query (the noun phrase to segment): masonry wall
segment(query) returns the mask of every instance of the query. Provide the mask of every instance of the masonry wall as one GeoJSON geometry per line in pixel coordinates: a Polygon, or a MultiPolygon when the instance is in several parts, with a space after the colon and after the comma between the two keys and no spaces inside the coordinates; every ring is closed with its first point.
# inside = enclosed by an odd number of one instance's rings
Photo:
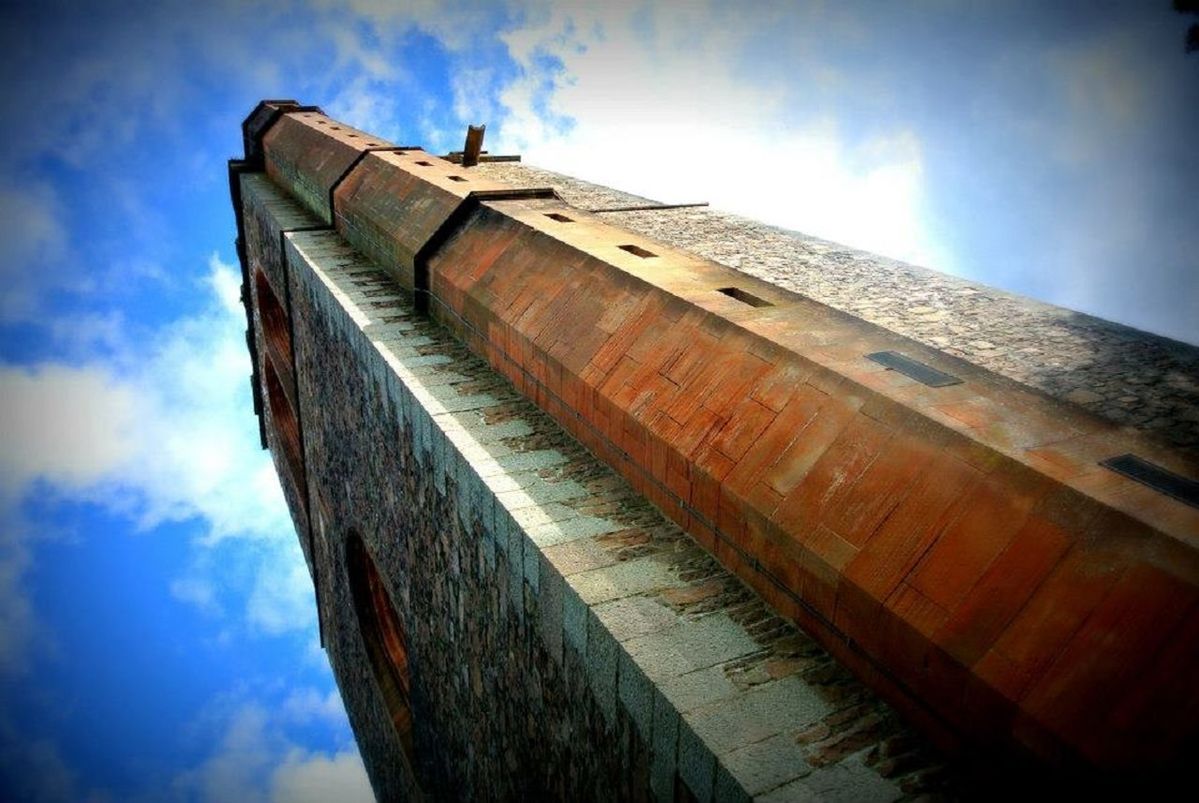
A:
{"type": "MultiPolygon", "coordinates": [[[[392,280],[327,230],[283,232],[276,218],[280,248],[252,246],[253,261],[285,257],[271,269],[288,287],[313,532],[313,564],[324,642],[379,798],[494,799],[790,799],[812,793],[850,800],[900,800],[969,783],[890,709],[805,635],[781,619],[682,532],[442,328],[414,311],[392,280]],[[345,540],[351,531],[362,534],[407,630],[414,748],[406,755],[373,675],[349,584],[345,540]]],[[[241,179],[246,215],[272,217],[288,201],[266,177],[252,174],[241,179]]]]}
{"type": "Polygon", "coordinates": [[[652,201],[522,163],[502,162],[479,164],[474,173],[516,187],[553,187],[571,206],[597,210],[603,220],[720,263],[888,329],[1135,430],[1160,438],[1194,459],[1199,451],[1199,348],[1091,316],[1009,293],[980,283],[870,253],[711,208],[654,208],[652,201]],[[630,211],[602,212],[633,207],[630,211]]]}
{"type": "MultiPolygon", "coordinates": [[[[376,342],[389,339],[406,369],[427,374],[457,357],[449,343],[422,336],[409,311],[396,304],[392,283],[354,258],[332,233],[290,237],[288,257],[295,270],[294,311],[300,334],[297,344],[307,418],[310,491],[318,509],[317,532],[324,631],[329,654],[377,786],[385,799],[402,783],[395,770],[405,764],[372,679],[346,577],[345,534],[352,529],[362,534],[390,588],[391,595],[407,626],[417,775],[420,789],[433,797],[458,799],[542,797],[586,799],[607,797],[605,786],[627,798],[647,781],[621,772],[621,752],[579,751],[580,740],[632,740],[627,719],[606,723],[585,683],[580,662],[573,653],[569,672],[561,654],[556,662],[534,631],[524,596],[523,565],[507,560],[509,530],[463,501],[462,487],[471,481],[448,462],[446,435],[408,388],[392,377],[376,342]],[[339,285],[362,299],[358,304],[390,321],[364,335],[330,291],[339,285]]],[[[457,365],[454,374],[437,378],[472,385],[472,393],[454,407],[479,428],[516,399],[477,366],[457,365]]],[[[561,462],[557,455],[540,450],[516,455],[529,470],[561,462]]],[[[517,437],[524,427],[498,420],[484,438],[517,437]]],[[[627,746],[645,756],[644,744],[627,746]]]]}
{"type": "Polygon", "coordinates": [[[411,152],[366,155],[337,191],[336,225],[353,241],[381,204],[445,210],[447,235],[424,244],[407,223],[375,232],[363,248],[379,250],[378,239],[401,243],[388,253],[428,253],[413,264],[414,287],[435,316],[792,620],[817,633],[842,659],[914,709],[928,704],[963,738],[992,749],[1015,743],[1057,764],[1135,765],[1155,761],[1194,724],[1167,685],[1129,686],[1125,678],[1156,672],[1184,676],[1182,665],[1158,660],[1189,628],[1199,566],[1191,542],[1199,517],[1195,509],[1102,468],[1102,459],[1132,451],[1182,473],[1190,471],[1187,457],[991,373],[814,302],[598,220],[560,201],[496,197],[493,182],[411,152]],[[952,376],[950,386],[930,387],[865,357],[893,350],[952,376]],[[1094,727],[1097,706],[1115,696],[1144,731],[1094,727]],[[1095,650],[1104,641],[1125,646],[1121,653],[1095,650]]]}
{"type": "MultiPolygon", "coordinates": [[[[478,434],[460,419],[500,399],[549,414],[540,426],[594,465],[674,535],[655,552],[656,535],[594,570],[603,589],[654,594],[688,574],[662,556],[689,549],[747,583],[786,622],[798,624],[944,746],[971,754],[1095,775],[1174,767],[1198,730],[1192,672],[1199,642],[1199,510],[1100,464],[1131,452],[1186,480],[1196,468],[1187,437],[1162,439],[1158,417],[1136,432],[1058,399],[889,330],[619,227],[567,204],[553,187],[495,181],[499,170],[468,171],[413,148],[393,146],[305,108],[280,115],[261,138],[266,176],[243,182],[244,211],[252,216],[299,201],[291,224],[246,221],[249,261],[273,261],[253,296],[269,439],[315,573],[328,638],[341,627],[337,560],[346,552],[328,522],[362,533],[374,550],[388,549],[351,520],[373,505],[413,512],[412,555],[442,556],[429,604],[405,628],[411,639],[437,641],[438,650],[413,645],[413,709],[458,693],[420,683],[417,667],[459,650],[462,625],[436,619],[465,597],[485,611],[486,583],[445,591],[441,577],[460,577],[476,523],[455,508],[472,498],[471,473],[494,495],[495,521],[483,517],[481,543],[517,544],[504,577],[520,620],[539,611],[545,552],[534,527],[514,537],[495,503],[550,504],[555,533],[568,485],[548,489],[558,462],[529,470],[474,466],[478,434]],[[330,360],[344,349],[318,333],[339,315],[317,303],[324,292],[367,338],[343,376],[330,360]],[[343,493],[364,495],[353,510],[341,509],[332,486],[365,469],[340,452],[386,453],[397,436],[400,455],[343,493]],[[455,365],[470,363],[483,374],[403,363],[395,348],[434,358],[423,338],[449,330],[455,365]],[[400,410],[396,427],[361,412],[354,371],[372,375],[379,404],[400,410]],[[377,266],[368,291],[332,278],[353,258],[338,235],[377,266]],[[282,296],[293,341],[270,337],[270,299],[282,296]],[[938,381],[887,369],[870,355],[898,352],[938,381]],[[409,396],[436,421],[424,462],[421,423],[404,417],[409,396]],[[375,340],[375,308],[392,310],[398,347],[375,340]],[[444,505],[418,487],[391,489],[431,470],[444,505]],[[395,311],[409,300],[430,319],[405,319],[395,311]],[[355,443],[364,421],[386,435],[355,443]],[[387,383],[414,373],[406,395],[387,383]],[[304,215],[327,231],[305,235],[304,215]],[[299,245],[328,237],[312,254],[299,245]]],[[[807,681],[795,685],[786,722],[741,697],[704,732],[676,704],[678,787],[705,797],[749,788],[722,757],[762,740],[758,719],[773,723],[796,767],[850,766],[823,744],[814,762],[802,734],[837,714],[807,681]],[[721,738],[732,717],[738,738],[721,738]]],[[[647,766],[664,794],[668,764],[633,701],[640,676],[659,692],[663,684],[607,625],[586,628],[579,647],[600,712],[627,676],[632,739],[619,730],[624,766],[647,766]],[[607,679],[626,654],[631,671],[607,679]]],[[[490,738],[422,733],[434,716],[415,728],[417,773],[450,790],[432,745],[476,766],[474,747],[490,738]]],[[[536,650],[557,654],[554,616],[570,634],[571,593],[550,603],[548,630],[526,644],[521,672],[554,685],[536,650]]],[[[416,560],[384,567],[402,615],[412,617],[416,560]]],[[[493,621],[472,638],[484,657],[518,643],[493,621]]],[[[866,753],[884,753],[877,734],[849,739],[867,779],[866,753]]],[[[671,639],[654,632],[643,654],[656,656],[671,639]]],[[[626,528],[572,535],[608,543],[626,528]]],[[[519,706],[494,734],[514,734],[519,706]]],[[[611,784],[610,765],[583,770],[611,784]]],[[[563,711],[572,732],[595,732],[563,711]]],[[[665,675],[696,671],[684,658],[665,675]]]]}
{"type": "Polygon", "coordinates": [[[309,529],[306,486],[295,367],[288,276],[283,255],[283,234],[288,231],[311,229],[319,226],[320,222],[302,208],[277,193],[250,192],[244,196],[244,205],[241,216],[244,240],[242,251],[247,276],[242,293],[252,304],[251,330],[257,362],[253,378],[261,403],[265,445],[269,446],[282,489],[306,558],[311,569],[313,559],[309,529]],[[275,315],[263,315],[271,307],[275,315]]]}

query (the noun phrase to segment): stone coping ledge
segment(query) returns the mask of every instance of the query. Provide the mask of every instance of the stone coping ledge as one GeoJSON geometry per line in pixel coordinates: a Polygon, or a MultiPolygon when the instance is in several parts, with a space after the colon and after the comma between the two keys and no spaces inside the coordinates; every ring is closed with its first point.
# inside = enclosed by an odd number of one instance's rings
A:
{"type": "MultiPolygon", "coordinates": [[[[814,299],[1103,416],[1117,424],[1146,432],[1193,453],[1199,452],[1199,347],[994,288],[985,284],[889,258],[712,208],[686,208],[605,213],[606,220],[814,299]]],[[[653,203],[648,199],[524,163],[487,163],[471,169],[480,175],[516,186],[554,186],[568,203],[581,207],[653,203]]]]}

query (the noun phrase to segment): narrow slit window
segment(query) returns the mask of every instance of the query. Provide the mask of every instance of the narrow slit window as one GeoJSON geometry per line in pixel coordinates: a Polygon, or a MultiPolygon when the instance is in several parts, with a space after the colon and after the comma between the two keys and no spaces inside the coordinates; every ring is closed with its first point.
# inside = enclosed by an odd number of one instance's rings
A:
{"type": "Polygon", "coordinates": [[[461,176],[455,175],[448,176],[449,180],[457,182],[465,182],[469,180],[461,176]]]}
{"type": "Polygon", "coordinates": [[[724,288],[720,288],[716,291],[752,307],[767,307],[774,306],[772,303],[758,297],[740,288],[734,287],[728,287],[724,288]]]}
{"type": "Polygon", "coordinates": [[[546,217],[547,217],[558,222],[567,223],[573,222],[573,219],[559,213],[546,213],[546,217]]]}
{"type": "Polygon", "coordinates": [[[1199,508],[1199,481],[1182,476],[1136,455],[1129,453],[1101,461],[1101,465],[1192,507],[1199,508]]]}
{"type": "Polygon", "coordinates": [[[291,337],[288,317],[262,270],[258,268],[255,272],[255,277],[258,311],[264,339],[268,348],[273,351],[282,362],[285,369],[290,370],[293,362],[291,337]]]}
{"type": "Polygon", "coordinates": [[[263,375],[272,424],[278,442],[282,449],[285,466],[296,489],[304,488],[304,468],[302,442],[299,431],[299,424],[282,383],[289,380],[282,379],[275,368],[272,358],[268,355],[263,362],[263,375]]]}
{"type": "Polygon", "coordinates": [[[362,538],[357,532],[350,531],[346,543],[346,558],[351,596],[371,670],[374,675],[396,732],[400,739],[405,757],[411,765],[413,755],[412,713],[410,700],[411,688],[406,630],[383,579],[362,538]]]}
{"type": "Polygon", "coordinates": [[[895,351],[883,351],[866,355],[867,358],[891,370],[895,370],[915,380],[931,387],[941,387],[963,383],[960,378],[940,371],[895,351]]]}
{"type": "Polygon", "coordinates": [[[419,166],[432,166],[430,162],[424,161],[418,161],[414,163],[419,166]]]}
{"type": "Polygon", "coordinates": [[[657,255],[645,249],[633,244],[623,244],[618,246],[618,248],[641,258],[647,258],[656,257],[657,255]]]}

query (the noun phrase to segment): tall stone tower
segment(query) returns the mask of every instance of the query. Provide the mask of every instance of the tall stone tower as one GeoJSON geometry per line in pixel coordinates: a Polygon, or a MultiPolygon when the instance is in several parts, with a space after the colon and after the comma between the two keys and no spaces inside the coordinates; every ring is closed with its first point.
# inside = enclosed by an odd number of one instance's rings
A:
{"type": "Polygon", "coordinates": [[[708,209],[672,208],[509,161],[435,156],[355,129],[292,101],[263,101],[244,122],[245,158],[229,162],[257,411],[315,584],[322,636],[375,790],[382,799],[904,800],[930,793],[969,796],[1037,783],[1108,784],[1167,777],[1193,754],[1199,723],[1199,349],[708,209]]]}

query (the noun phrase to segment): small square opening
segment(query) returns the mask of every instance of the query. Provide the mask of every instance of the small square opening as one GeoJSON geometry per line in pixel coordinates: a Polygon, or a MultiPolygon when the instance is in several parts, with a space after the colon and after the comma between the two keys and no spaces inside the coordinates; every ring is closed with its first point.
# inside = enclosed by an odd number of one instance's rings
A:
{"type": "Polygon", "coordinates": [[[633,244],[623,244],[618,246],[618,248],[641,258],[647,258],[656,257],[657,255],[645,249],[633,244]]]}
{"type": "Polygon", "coordinates": [[[558,213],[546,213],[545,216],[549,218],[558,222],[566,223],[573,222],[573,220],[565,215],[558,213]]]}
{"type": "Polygon", "coordinates": [[[769,307],[774,305],[772,303],[751,294],[741,288],[734,287],[718,288],[717,291],[740,302],[755,307],[769,307]]]}

